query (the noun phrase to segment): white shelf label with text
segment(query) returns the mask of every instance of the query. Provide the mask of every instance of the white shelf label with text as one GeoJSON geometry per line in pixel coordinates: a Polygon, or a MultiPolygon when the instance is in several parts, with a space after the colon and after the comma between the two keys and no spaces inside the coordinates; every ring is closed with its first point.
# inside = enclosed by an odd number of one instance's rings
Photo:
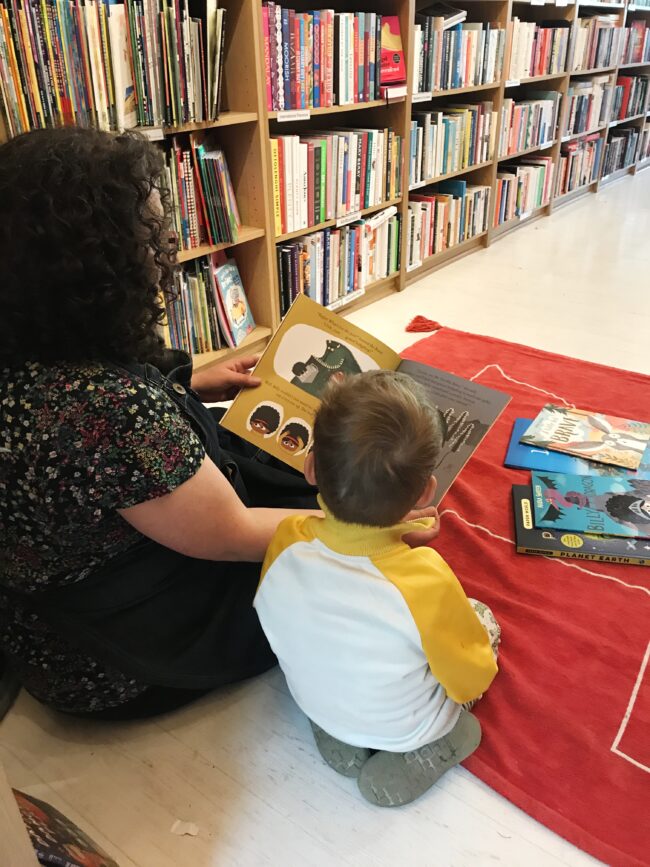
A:
{"type": "Polygon", "coordinates": [[[549,148],[552,147],[552,146],[554,142],[552,141],[544,143],[540,146],[540,150],[544,150],[549,148]]]}
{"type": "Polygon", "coordinates": [[[416,183],[410,185],[409,188],[410,191],[420,188],[424,186],[428,183],[427,178],[416,183]]]}
{"type": "Polygon", "coordinates": [[[308,120],[310,119],[310,109],[296,109],[294,110],[286,110],[277,112],[276,120],[279,122],[286,122],[308,120]]]}
{"type": "Polygon", "coordinates": [[[530,0],[530,5],[533,6],[541,6],[545,5],[546,1],[547,0],[530,0]]]}
{"type": "Polygon", "coordinates": [[[415,262],[410,264],[406,266],[406,272],[410,272],[418,268],[422,265],[422,262],[418,261],[415,262]]]}
{"type": "Polygon", "coordinates": [[[531,210],[526,212],[525,212],[520,215],[520,221],[522,221],[526,220],[532,216],[533,211],[531,210]]]}
{"type": "Polygon", "coordinates": [[[164,131],[162,127],[139,127],[138,131],[143,133],[146,138],[151,141],[158,141],[164,139],[164,131]]]}
{"type": "Polygon", "coordinates": [[[412,102],[415,103],[427,101],[432,98],[432,91],[426,91],[418,93],[412,95],[412,102]]]}
{"type": "Polygon", "coordinates": [[[356,211],[352,213],[344,216],[336,220],[336,227],[339,228],[361,219],[361,211],[356,211]]]}
{"type": "Polygon", "coordinates": [[[505,86],[507,88],[512,87],[516,87],[520,85],[520,80],[516,79],[511,79],[506,81],[505,86]]]}
{"type": "Polygon", "coordinates": [[[327,310],[334,311],[351,303],[365,294],[365,288],[361,288],[338,299],[327,306],[327,310]]]}

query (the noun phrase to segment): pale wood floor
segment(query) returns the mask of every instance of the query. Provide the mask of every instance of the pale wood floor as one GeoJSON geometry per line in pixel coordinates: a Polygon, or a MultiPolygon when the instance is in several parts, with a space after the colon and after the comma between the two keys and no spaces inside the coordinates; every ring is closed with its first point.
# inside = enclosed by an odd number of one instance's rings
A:
{"type": "MultiPolygon", "coordinates": [[[[522,813],[462,769],[454,769],[419,803],[396,812],[373,810],[357,796],[354,784],[334,774],[319,761],[306,724],[289,697],[279,672],[204,700],[192,708],[153,722],[113,725],[72,722],[49,713],[24,694],[0,728],[0,755],[11,784],[53,803],[97,839],[125,867],[225,867],[354,865],[358,867],[463,867],[467,865],[588,865],[596,862],[522,813]],[[193,822],[200,828],[198,837],[178,837],[169,832],[176,818],[193,822]]],[[[648,171],[634,179],[624,179],[595,196],[575,204],[423,280],[405,292],[352,315],[353,320],[401,350],[419,336],[404,333],[404,325],[418,312],[453,327],[488,334],[650,374],[650,245],[650,175],[648,171]]]]}

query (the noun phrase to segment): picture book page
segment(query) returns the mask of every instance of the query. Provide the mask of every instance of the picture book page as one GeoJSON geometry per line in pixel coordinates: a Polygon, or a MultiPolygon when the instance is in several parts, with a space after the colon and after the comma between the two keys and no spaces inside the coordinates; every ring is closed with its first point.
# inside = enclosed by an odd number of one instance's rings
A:
{"type": "Polygon", "coordinates": [[[259,387],[241,391],[220,422],[224,427],[300,471],[313,440],[313,422],[322,394],[331,380],[338,381],[348,375],[375,369],[395,369],[400,361],[399,356],[378,340],[305,296],[300,294],[293,304],[253,372],[263,381],[259,387]]]}
{"type": "Polygon", "coordinates": [[[399,371],[409,375],[423,386],[431,400],[441,413],[443,425],[443,446],[435,472],[437,486],[434,504],[438,504],[491,427],[510,400],[509,396],[501,392],[461,378],[447,372],[420,363],[404,360],[398,366],[399,371]]]}

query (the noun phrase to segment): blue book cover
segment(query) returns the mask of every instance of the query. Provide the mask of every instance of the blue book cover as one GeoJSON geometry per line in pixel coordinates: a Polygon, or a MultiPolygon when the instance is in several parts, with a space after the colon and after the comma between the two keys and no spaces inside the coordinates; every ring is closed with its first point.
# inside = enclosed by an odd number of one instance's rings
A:
{"type": "Polygon", "coordinates": [[[646,449],[637,471],[631,471],[618,467],[603,465],[570,455],[519,442],[520,438],[530,426],[533,420],[520,418],[515,420],[511,437],[504,463],[505,467],[581,475],[589,475],[605,477],[615,477],[650,479],[650,444],[646,449]]]}
{"type": "MultiPolygon", "coordinates": [[[[219,265],[214,268],[215,281],[220,295],[221,304],[217,303],[217,311],[224,314],[235,346],[239,346],[243,340],[254,328],[255,324],[246,296],[238,269],[234,260],[230,259],[223,264],[219,265]]],[[[222,327],[225,337],[227,331],[222,327]]]]}
{"type": "Polygon", "coordinates": [[[459,199],[461,203],[460,218],[460,234],[459,241],[463,241],[464,237],[466,198],[467,182],[462,180],[447,180],[439,183],[439,192],[445,194],[450,194],[455,198],[459,199]]]}
{"type": "Polygon", "coordinates": [[[282,72],[283,76],[285,100],[285,108],[292,108],[291,95],[290,60],[290,43],[289,20],[289,12],[286,8],[281,10],[282,34],[282,53],[283,67],[282,72]]]}
{"type": "Polygon", "coordinates": [[[454,50],[453,77],[452,88],[457,88],[461,87],[462,79],[461,73],[462,47],[462,24],[459,24],[451,29],[454,34],[454,50]]]}
{"type": "Polygon", "coordinates": [[[541,528],[564,529],[582,533],[642,538],[650,538],[650,481],[627,477],[604,477],[532,471],[532,493],[535,526],[541,528]]]}

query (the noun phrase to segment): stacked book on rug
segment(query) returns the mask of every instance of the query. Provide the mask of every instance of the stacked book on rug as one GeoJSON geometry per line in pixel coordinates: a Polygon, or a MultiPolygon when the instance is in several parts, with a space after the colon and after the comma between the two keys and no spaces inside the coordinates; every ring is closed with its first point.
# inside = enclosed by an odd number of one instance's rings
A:
{"type": "Polygon", "coordinates": [[[490,100],[479,104],[469,104],[453,106],[445,106],[443,110],[434,112],[414,112],[411,124],[409,182],[411,188],[445,174],[456,172],[491,159],[493,152],[497,115],[490,100]]]}
{"type": "Polygon", "coordinates": [[[512,486],[517,552],[650,566],[650,423],[626,419],[548,403],[535,420],[516,419],[505,462],[505,466],[532,470],[530,484],[512,486]]]}
{"type": "Polygon", "coordinates": [[[497,24],[486,22],[472,23],[465,21],[467,11],[459,10],[439,2],[415,15],[415,38],[412,88],[414,94],[427,93],[476,86],[498,82],[501,78],[506,38],[506,31],[497,24]]]}
{"type": "Polygon", "coordinates": [[[195,135],[188,138],[174,138],[166,152],[166,182],[171,194],[174,226],[181,250],[190,250],[203,245],[237,242],[241,222],[232,183],[224,153],[221,149],[202,142],[195,135]]]}
{"type": "Polygon", "coordinates": [[[344,130],[306,132],[301,135],[278,135],[271,138],[272,179],[276,236],[311,227],[332,219],[339,219],[364,209],[376,206],[400,197],[402,188],[403,138],[389,129],[350,129],[344,130]]]}
{"type": "Polygon", "coordinates": [[[327,228],[277,245],[276,249],[279,280],[281,315],[285,314],[297,296],[302,294],[323,305],[328,306],[358,297],[373,283],[397,271],[399,267],[400,233],[400,218],[394,205],[365,219],[360,219],[340,228],[327,228]]]}
{"type": "Polygon", "coordinates": [[[165,299],[167,318],[163,328],[165,342],[168,347],[180,349],[192,354],[212,351],[227,347],[236,348],[254,328],[255,324],[236,262],[221,252],[193,260],[175,273],[175,299],[165,299]]]}
{"type": "Polygon", "coordinates": [[[512,43],[508,79],[517,81],[530,77],[564,72],[571,30],[569,22],[560,20],[539,23],[522,21],[515,15],[512,19],[512,43]]]}

